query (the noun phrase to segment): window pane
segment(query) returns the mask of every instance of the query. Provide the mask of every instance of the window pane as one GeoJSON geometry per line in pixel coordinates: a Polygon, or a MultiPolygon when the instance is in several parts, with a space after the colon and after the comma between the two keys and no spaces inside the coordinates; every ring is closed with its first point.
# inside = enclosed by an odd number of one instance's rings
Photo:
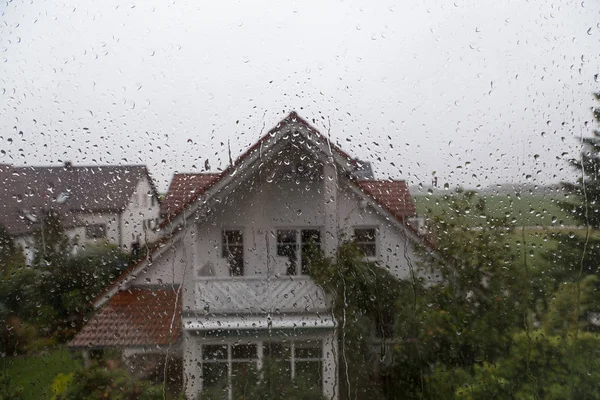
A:
{"type": "Polygon", "coordinates": [[[203,379],[203,383],[204,387],[222,386],[225,387],[227,386],[227,371],[228,367],[227,363],[223,362],[219,362],[217,363],[203,363],[202,370],[203,379]]]}
{"type": "Polygon", "coordinates": [[[371,242],[375,241],[376,234],[375,229],[355,229],[354,234],[354,238],[356,242],[371,242]]]}
{"type": "Polygon", "coordinates": [[[230,252],[228,258],[228,262],[230,270],[230,274],[233,276],[244,276],[244,267],[243,246],[229,246],[229,250],[230,252]]]}
{"type": "Polygon", "coordinates": [[[322,379],[322,361],[297,361],[295,365],[295,379],[300,382],[304,383],[311,387],[316,387],[320,388],[322,379]]]}
{"type": "Polygon", "coordinates": [[[227,345],[204,345],[202,354],[203,356],[203,360],[227,360],[227,345]]]}
{"type": "Polygon", "coordinates": [[[308,230],[302,230],[301,233],[301,240],[302,244],[315,243],[320,243],[321,241],[321,237],[320,230],[310,229],[308,230]]]}
{"type": "Polygon", "coordinates": [[[374,244],[363,244],[357,243],[357,247],[363,252],[366,257],[375,257],[376,255],[376,245],[374,244]]]}
{"type": "Polygon", "coordinates": [[[320,343],[315,343],[309,342],[307,343],[296,343],[295,348],[295,356],[298,360],[298,358],[322,358],[322,351],[320,343]]]}
{"type": "Polygon", "coordinates": [[[277,243],[291,243],[295,244],[296,242],[296,230],[278,230],[277,233],[277,243]]]}
{"type": "Polygon", "coordinates": [[[227,243],[232,244],[242,244],[243,242],[243,232],[240,230],[227,230],[226,232],[225,230],[225,235],[227,243]]]}
{"type": "Polygon", "coordinates": [[[232,359],[257,359],[257,346],[253,344],[242,344],[238,345],[232,345],[232,359]]]}
{"type": "Polygon", "coordinates": [[[232,389],[233,399],[247,398],[249,389],[252,388],[258,378],[256,371],[256,362],[232,362],[232,368],[231,387],[232,389]]]}
{"type": "Polygon", "coordinates": [[[285,343],[277,342],[271,342],[269,343],[265,343],[264,346],[263,353],[265,357],[269,357],[275,359],[289,359],[291,354],[290,349],[290,345],[285,343]]]}

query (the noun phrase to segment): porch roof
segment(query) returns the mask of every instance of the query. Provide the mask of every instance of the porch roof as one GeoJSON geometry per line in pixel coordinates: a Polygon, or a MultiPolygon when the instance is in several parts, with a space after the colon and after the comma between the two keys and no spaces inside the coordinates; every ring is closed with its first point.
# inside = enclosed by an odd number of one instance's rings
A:
{"type": "Polygon", "coordinates": [[[157,346],[173,344],[179,339],[181,332],[181,296],[177,296],[177,289],[132,288],[117,293],[94,315],[68,345],[72,348],[104,348],[111,347],[115,348],[130,347],[157,346]]]}

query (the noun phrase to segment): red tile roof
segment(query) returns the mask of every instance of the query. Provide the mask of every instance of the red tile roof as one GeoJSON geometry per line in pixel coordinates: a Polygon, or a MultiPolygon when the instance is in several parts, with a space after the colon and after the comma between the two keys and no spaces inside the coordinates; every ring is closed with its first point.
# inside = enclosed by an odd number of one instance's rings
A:
{"type": "Polygon", "coordinates": [[[174,175],[169,187],[168,191],[161,205],[161,215],[168,216],[172,216],[180,209],[192,199],[202,193],[219,179],[220,174],[216,173],[179,173],[174,175]]]}
{"type": "Polygon", "coordinates": [[[92,348],[125,347],[168,345],[176,342],[181,334],[181,295],[177,299],[177,290],[152,289],[133,288],[126,291],[119,292],[112,297],[107,304],[94,315],[67,346],[74,348],[92,348]]]}
{"type": "Polygon", "coordinates": [[[406,184],[405,181],[397,180],[370,180],[366,181],[358,181],[357,183],[360,188],[374,199],[397,219],[402,220],[406,217],[414,216],[416,212],[415,206],[406,184]]]}

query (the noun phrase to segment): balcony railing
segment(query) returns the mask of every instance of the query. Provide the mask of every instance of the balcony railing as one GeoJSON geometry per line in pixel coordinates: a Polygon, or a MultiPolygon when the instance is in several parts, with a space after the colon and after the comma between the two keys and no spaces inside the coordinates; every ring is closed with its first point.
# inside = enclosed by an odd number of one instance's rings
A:
{"type": "Polygon", "coordinates": [[[322,289],[309,277],[294,277],[276,278],[254,277],[212,277],[198,279],[195,283],[195,291],[197,308],[196,312],[206,314],[267,314],[290,313],[320,313],[328,311],[330,302],[322,289]]]}

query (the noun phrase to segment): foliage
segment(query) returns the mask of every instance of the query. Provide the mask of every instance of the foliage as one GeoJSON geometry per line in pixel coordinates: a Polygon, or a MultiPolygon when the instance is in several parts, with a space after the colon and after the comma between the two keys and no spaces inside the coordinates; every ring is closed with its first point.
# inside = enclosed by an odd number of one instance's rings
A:
{"type": "MultiPolygon", "coordinates": [[[[507,357],[495,363],[486,363],[475,366],[472,379],[465,385],[457,389],[454,397],[460,399],[535,399],[600,399],[600,336],[590,333],[582,333],[577,336],[551,336],[542,331],[536,331],[529,334],[522,332],[515,335],[513,348],[507,357]]],[[[439,375],[448,374],[448,371],[438,371],[439,375]]]]}
{"type": "MultiPolygon", "coordinates": [[[[583,138],[582,143],[583,148],[580,154],[580,159],[574,159],[570,160],[570,166],[578,172],[579,177],[575,183],[563,182],[562,185],[573,197],[576,202],[565,202],[562,206],[582,225],[589,226],[594,229],[600,229],[600,137],[600,131],[596,129],[592,131],[592,136],[583,138]]],[[[600,108],[593,108],[592,111],[595,123],[600,124],[600,108]]],[[[600,92],[593,95],[596,100],[600,100],[600,92]]]]}
{"type": "Polygon", "coordinates": [[[3,373],[4,374],[0,374],[0,400],[24,400],[22,389],[15,386],[10,377],[3,373]]]}
{"type": "Polygon", "coordinates": [[[552,334],[559,335],[576,334],[577,330],[595,330],[596,328],[590,322],[591,313],[600,312],[600,299],[598,295],[600,283],[600,278],[596,275],[588,275],[580,281],[578,285],[574,283],[567,283],[561,284],[550,300],[548,310],[544,319],[544,330],[552,334]]]}
{"type": "Polygon", "coordinates": [[[325,258],[319,251],[313,251],[308,257],[310,261],[310,274],[321,287],[331,296],[333,312],[340,326],[339,344],[340,354],[340,380],[348,398],[365,398],[372,397],[383,390],[376,378],[377,360],[370,341],[376,334],[381,337],[387,334],[385,325],[394,319],[397,300],[409,286],[408,282],[400,282],[382,266],[375,263],[366,261],[361,250],[352,241],[339,245],[336,255],[333,259],[325,258]],[[373,326],[377,331],[373,333],[373,326]]]}
{"type": "MultiPolygon", "coordinates": [[[[289,369],[280,367],[280,363],[275,360],[266,357],[263,362],[263,368],[259,371],[253,367],[249,366],[244,374],[240,374],[232,377],[232,400],[266,400],[275,399],[304,400],[315,400],[324,399],[319,386],[297,379],[291,380],[289,369]]],[[[227,390],[226,383],[222,382],[220,385],[202,390],[201,397],[202,400],[220,400],[227,397],[227,390]]]]}
{"type": "Polygon", "coordinates": [[[0,317],[2,341],[0,347],[1,351],[11,354],[21,351],[26,344],[32,339],[31,334],[32,328],[25,323],[22,318],[29,318],[37,312],[35,306],[37,298],[36,293],[37,282],[36,273],[25,265],[25,259],[22,249],[16,245],[6,230],[0,225],[0,317]]]}
{"type": "MultiPolygon", "coordinates": [[[[440,276],[439,281],[425,286],[414,284],[412,292],[407,292],[398,307],[402,323],[397,324],[396,360],[389,372],[396,387],[395,391],[403,391],[409,399],[431,396],[432,390],[440,391],[440,378],[433,379],[435,370],[443,369],[452,374],[462,374],[461,370],[485,361],[494,362],[509,353],[514,332],[527,320],[527,300],[522,271],[516,268],[515,258],[510,245],[511,224],[504,218],[488,217],[485,201],[474,193],[461,191],[447,198],[447,211],[430,222],[433,228],[434,255],[425,247],[421,252],[425,260],[424,266],[440,276]],[[475,214],[483,222],[481,228],[472,229],[464,222],[468,214],[475,214]]],[[[451,379],[445,379],[445,390],[452,392],[462,380],[458,375],[451,379]]]]}
{"type": "Polygon", "coordinates": [[[162,386],[152,386],[148,381],[135,380],[126,370],[120,369],[109,369],[97,365],[92,367],[75,372],[70,382],[60,393],[56,393],[56,400],[96,399],[131,400],[151,400],[163,398],[162,386]]]}
{"type": "Polygon", "coordinates": [[[66,392],[66,391],[73,380],[74,375],[73,371],[69,373],[59,373],[54,379],[50,387],[50,393],[52,393],[52,400],[56,400],[59,396],[66,392]]]}
{"type": "Polygon", "coordinates": [[[64,348],[58,347],[40,354],[32,355],[29,354],[15,357],[3,357],[1,365],[3,371],[12,382],[13,385],[21,391],[24,399],[47,399],[52,397],[51,391],[51,385],[54,378],[57,374],[68,374],[82,368],[82,362],[80,358],[74,358],[72,354],[64,348]]]}
{"type": "Polygon", "coordinates": [[[34,244],[35,253],[33,261],[33,265],[40,271],[52,271],[58,269],[65,264],[66,260],[72,249],[70,241],[66,233],[59,215],[55,210],[50,209],[46,211],[41,219],[40,228],[35,232],[34,236],[35,246],[34,244]]]}
{"type": "MultiPolygon", "coordinates": [[[[582,138],[582,148],[579,159],[571,159],[569,163],[579,176],[575,182],[562,182],[562,186],[568,194],[569,200],[561,203],[563,209],[571,215],[579,224],[587,227],[592,230],[600,230],[600,130],[592,130],[592,136],[582,138]]],[[[546,257],[551,268],[552,277],[559,282],[570,281],[574,282],[588,274],[599,274],[600,261],[600,239],[590,236],[589,231],[583,237],[572,235],[562,235],[558,238],[560,244],[557,250],[549,253],[546,257]]],[[[592,108],[595,124],[600,123],[600,108],[592,108]]],[[[595,93],[595,99],[600,101],[600,93],[595,93]]]]}
{"type": "Polygon", "coordinates": [[[49,211],[42,221],[40,230],[35,234],[36,252],[34,259],[34,268],[40,275],[39,283],[37,287],[40,307],[34,318],[35,323],[47,333],[57,333],[61,342],[73,335],[82,322],[91,301],[111,279],[123,269],[128,257],[115,246],[102,243],[95,245],[84,246],[75,252],[66,234],[59,217],[55,212],[49,211]]]}

